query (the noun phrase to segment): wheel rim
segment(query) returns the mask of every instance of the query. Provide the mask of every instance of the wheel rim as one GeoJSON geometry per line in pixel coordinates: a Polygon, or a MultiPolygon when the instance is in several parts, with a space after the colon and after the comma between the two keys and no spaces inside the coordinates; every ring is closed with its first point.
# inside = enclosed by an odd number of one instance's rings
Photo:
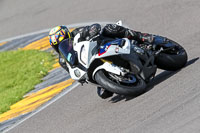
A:
{"type": "Polygon", "coordinates": [[[126,84],[130,85],[131,84],[135,84],[137,81],[136,77],[132,74],[127,74],[124,76],[120,76],[115,74],[109,73],[107,74],[109,75],[111,80],[115,81],[120,84],[126,84]]]}

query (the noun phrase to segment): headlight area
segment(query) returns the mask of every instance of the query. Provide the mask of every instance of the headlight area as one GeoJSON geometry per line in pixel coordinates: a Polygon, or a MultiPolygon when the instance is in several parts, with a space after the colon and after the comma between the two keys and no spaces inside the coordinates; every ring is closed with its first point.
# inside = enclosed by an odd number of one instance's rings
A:
{"type": "Polygon", "coordinates": [[[77,69],[75,70],[74,71],[75,76],[79,78],[81,76],[81,72],[77,69]]]}
{"type": "Polygon", "coordinates": [[[86,51],[85,46],[83,46],[81,47],[80,58],[81,61],[85,66],[88,61],[87,55],[88,53],[86,51]]]}

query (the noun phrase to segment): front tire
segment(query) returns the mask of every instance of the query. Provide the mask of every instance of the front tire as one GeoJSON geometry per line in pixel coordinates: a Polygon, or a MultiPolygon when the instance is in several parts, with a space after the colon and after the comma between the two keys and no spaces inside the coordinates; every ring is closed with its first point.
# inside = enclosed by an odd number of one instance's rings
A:
{"type": "Polygon", "coordinates": [[[95,75],[95,79],[97,83],[107,90],[111,92],[123,95],[138,95],[144,92],[145,92],[146,88],[146,84],[144,80],[138,76],[136,76],[137,78],[137,83],[128,85],[120,84],[116,82],[115,82],[106,74],[109,73],[103,70],[99,70],[95,75]]]}

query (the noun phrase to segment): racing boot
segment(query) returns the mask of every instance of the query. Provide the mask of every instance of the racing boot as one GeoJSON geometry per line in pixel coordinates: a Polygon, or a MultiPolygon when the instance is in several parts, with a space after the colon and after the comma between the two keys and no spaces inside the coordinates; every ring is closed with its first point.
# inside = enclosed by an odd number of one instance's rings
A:
{"type": "Polygon", "coordinates": [[[141,42],[146,42],[151,44],[152,43],[154,39],[154,35],[149,34],[145,33],[140,33],[142,32],[135,31],[128,29],[127,28],[125,37],[127,37],[127,38],[135,40],[141,42]]]}
{"type": "Polygon", "coordinates": [[[154,35],[149,34],[145,33],[143,33],[140,35],[140,39],[143,43],[144,42],[151,44],[153,43],[154,39],[154,35]]]}
{"type": "Polygon", "coordinates": [[[111,92],[101,87],[97,87],[97,92],[98,96],[102,98],[103,99],[105,99],[113,96],[113,92],[111,92]]]}

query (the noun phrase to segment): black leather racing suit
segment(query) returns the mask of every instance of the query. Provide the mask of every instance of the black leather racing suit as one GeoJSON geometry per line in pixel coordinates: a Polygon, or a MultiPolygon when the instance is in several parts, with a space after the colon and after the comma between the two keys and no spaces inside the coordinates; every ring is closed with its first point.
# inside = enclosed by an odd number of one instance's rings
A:
{"type": "MultiPolygon", "coordinates": [[[[89,40],[90,39],[95,36],[99,34],[105,37],[114,38],[127,38],[131,39],[136,40],[142,43],[143,42],[147,42],[152,44],[154,40],[154,35],[145,33],[142,33],[137,31],[131,30],[127,28],[120,26],[119,26],[115,24],[107,24],[106,27],[105,25],[101,31],[101,25],[96,23],[89,26],[81,27],[77,28],[71,32],[72,36],[73,37],[79,33],[81,34],[81,37],[79,41],[89,40]]],[[[68,69],[66,65],[65,61],[60,55],[59,57],[59,62],[62,67],[68,71],[68,69]]]]}
{"type": "Polygon", "coordinates": [[[88,40],[93,37],[99,34],[105,36],[105,37],[116,38],[127,38],[135,40],[142,42],[146,42],[153,43],[153,36],[152,34],[142,33],[137,31],[131,30],[127,28],[120,26],[119,26],[115,24],[108,24],[104,27],[103,28],[101,32],[101,25],[99,24],[91,24],[93,25],[82,27],[76,28],[76,29],[72,31],[72,34],[73,38],[76,34],[80,33],[81,35],[81,40],[88,40]]]}

